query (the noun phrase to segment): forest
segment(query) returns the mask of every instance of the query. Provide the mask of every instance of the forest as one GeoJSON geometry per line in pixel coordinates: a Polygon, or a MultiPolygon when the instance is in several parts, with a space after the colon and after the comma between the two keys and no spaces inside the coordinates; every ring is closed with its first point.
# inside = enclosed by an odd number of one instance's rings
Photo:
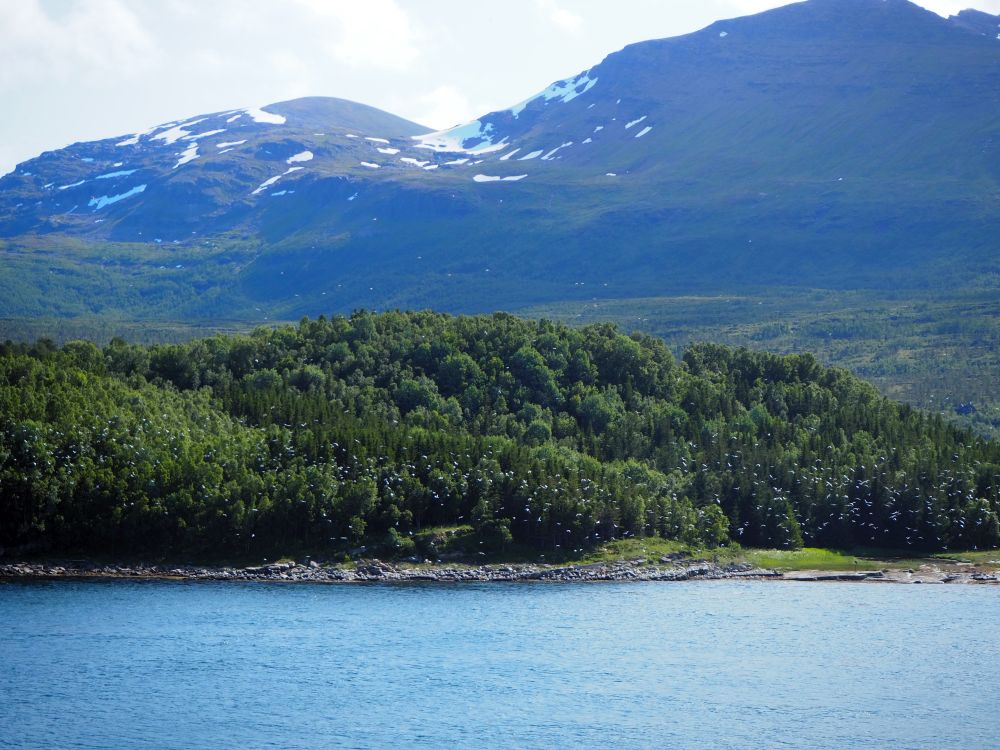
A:
{"type": "Polygon", "coordinates": [[[362,545],[386,555],[432,555],[421,530],[469,525],[486,552],[499,552],[513,545],[570,558],[612,539],[655,536],[705,548],[736,543],[751,547],[864,546],[917,551],[996,548],[1000,543],[1000,445],[912,407],[891,401],[845,370],[821,367],[811,354],[783,356],[699,343],[676,358],[662,340],[602,323],[573,328],[546,320],[528,321],[505,313],[483,316],[363,311],[240,335],[217,335],[183,343],[139,345],[116,338],[102,348],[87,341],[0,344],[0,545],[9,549],[112,555],[270,555],[293,549],[336,557],[362,545]]]}

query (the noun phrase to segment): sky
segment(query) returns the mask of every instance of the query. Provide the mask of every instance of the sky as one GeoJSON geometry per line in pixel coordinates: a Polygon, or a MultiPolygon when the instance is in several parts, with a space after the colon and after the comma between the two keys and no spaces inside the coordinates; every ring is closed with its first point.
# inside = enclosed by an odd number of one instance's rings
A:
{"type": "MultiPolygon", "coordinates": [[[[152,125],[192,115],[271,103],[308,95],[334,96],[362,102],[435,128],[444,128],[519,102],[552,82],[589,68],[628,43],[692,32],[718,20],[764,11],[787,3],[777,0],[510,0],[499,3],[435,0],[0,0],[0,155],[0,175],[47,149],[144,130],[152,125]]],[[[968,6],[1000,14],[1000,0],[920,0],[919,4],[946,17],[968,6]]]]}

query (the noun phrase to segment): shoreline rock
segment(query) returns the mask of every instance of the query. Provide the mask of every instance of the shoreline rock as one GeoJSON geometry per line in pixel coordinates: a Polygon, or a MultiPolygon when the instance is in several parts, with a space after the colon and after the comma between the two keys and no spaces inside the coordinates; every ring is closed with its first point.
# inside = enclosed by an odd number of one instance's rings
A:
{"type": "Polygon", "coordinates": [[[636,560],[561,566],[542,564],[495,564],[476,566],[441,564],[422,567],[406,567],[376,559],[364,559],[356,562],[353,567],[324,566],[314,561],[306,563],[286,562],[244,567],[217,567],[137,564],[131,565],[100,564],[82,561],[0,563],[0,580],[123,580],[156,580],[319,583],[379,583],[436,582],[446,583],[509,582],[676,582],[698,580],[772,580],[802,582],[844,582],[1000,584],[1000,574],[971,568],[959,571],[941,569],[936,566],[924,566],[918,571],[896,570],[868,571],[797,571],[785,573],[752,567],[748,562],[723,565],[702,560],[662,560],[658,563],[636,560]]]}

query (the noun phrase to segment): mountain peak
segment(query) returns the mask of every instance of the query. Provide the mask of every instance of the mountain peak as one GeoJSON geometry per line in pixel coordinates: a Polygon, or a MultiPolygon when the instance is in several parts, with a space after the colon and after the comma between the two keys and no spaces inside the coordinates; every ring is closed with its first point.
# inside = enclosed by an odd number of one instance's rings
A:
{"type": "Polygon", "coordinates": [[[994,15],[975,9],[966,9],[948,19],[950,23],[957,27],[995,40],[1000,41],[1000,14],[994,15]]]}
{"type": "Polygon", "coordinates": [[[266,105],[265,110],[285,116],[307,127],[329,127],[334,126],[365,131],[372,129],[378,130],[388,137],[404,137],[428,132],[430,128],[364,104],[340,98],[320,96],[308,96],[266,105]]]}

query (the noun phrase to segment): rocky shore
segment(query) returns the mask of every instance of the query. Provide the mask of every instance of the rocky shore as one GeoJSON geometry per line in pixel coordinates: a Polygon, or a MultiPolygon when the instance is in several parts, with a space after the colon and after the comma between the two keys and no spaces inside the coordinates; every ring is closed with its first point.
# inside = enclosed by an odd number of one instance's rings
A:
{"type": "Polygon", "coordinates": [[[507,564],[472,566],[436,564],[405,566],[375,559],[360,560],[351,565],[328,565],[317,562],[282,562],[252,567],[206,567],[186,565],[111,565],[80,561],[0,563],[0,579],[123,579],[144,580],[305,582],[316,583],[411,582],[519,582],[538,581],[561,582],[613,581],[763,580],[775,580],[801,582],[834,581],[909,583],[1000,584],[1000,574],[972,567],[924,565],[917,569],[888,569],[876,571],[797,571],[785,573],[754,567],[748,563],[719,564],[709,561],[662,558],[656,562],[643,559],[577,565],[507,564]]]}

